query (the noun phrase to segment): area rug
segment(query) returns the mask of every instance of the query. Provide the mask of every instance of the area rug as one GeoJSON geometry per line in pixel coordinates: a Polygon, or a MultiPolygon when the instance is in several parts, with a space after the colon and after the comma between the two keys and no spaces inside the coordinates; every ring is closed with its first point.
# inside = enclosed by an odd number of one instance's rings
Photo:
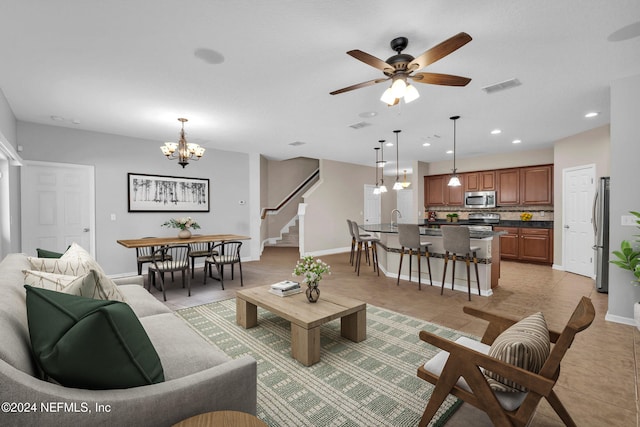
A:
{"type": "MultiPolygon", "coordinates": [[[[438,350],[418,339],[419,330],[426,330],[452,340],[464,335],[457,331],[370,305],[367,308],[367,339],[359,344],[340,337],[340,319],[324,324],[321,330],[321,361],[309,367],[304,366],[290,356],[290,323],[263,309],[258,309],[258,326],[247,330],[235,324],[236,299],[229,299],[177,311],[194,329],[232,358],[248,354],[257,359],[257,416],[271,427],[284,426],[417,426],[434,386],[416,377],[417,367],[435,355],[438,350]]],[[[450,395],[429,426],[442,426],[462,402],[450,395]]]]}

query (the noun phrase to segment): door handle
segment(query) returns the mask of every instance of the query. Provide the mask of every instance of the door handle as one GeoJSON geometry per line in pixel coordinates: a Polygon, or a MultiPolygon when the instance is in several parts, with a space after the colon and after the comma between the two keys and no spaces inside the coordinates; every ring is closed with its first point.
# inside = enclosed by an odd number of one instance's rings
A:
{"type": "Polygon", "coordinates": [[[564,227],[565,229],[569,229],[570,228],[569,225],[565,225],[564,227]]]}
{"type": "Polygon", "coordinates": [[[90,231],[90,228],[83,228],[83,232],[85,232],[85,233],[90,231]]]}

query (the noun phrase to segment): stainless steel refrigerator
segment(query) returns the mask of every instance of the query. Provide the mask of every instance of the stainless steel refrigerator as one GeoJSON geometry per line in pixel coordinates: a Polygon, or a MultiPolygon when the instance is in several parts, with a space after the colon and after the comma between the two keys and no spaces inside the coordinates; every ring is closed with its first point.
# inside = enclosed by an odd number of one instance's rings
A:
{"type": "Polygon", "coordinates": [[[598,292],[608,293],[609,263],[609,203],[610,177],[600,177],[597,190],[594,199],[592,220],[595,238],[595,244],[593,248],[595,252],[596,284],[596,288],[598,292]]]}

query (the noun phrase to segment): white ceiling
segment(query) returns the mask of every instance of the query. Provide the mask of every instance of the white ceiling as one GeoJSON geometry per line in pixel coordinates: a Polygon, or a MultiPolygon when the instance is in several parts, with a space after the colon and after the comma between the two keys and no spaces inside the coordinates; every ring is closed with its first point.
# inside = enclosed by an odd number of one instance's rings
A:
{"type": "MultiPolygon", "coordinates": [[[[453,126],[450,116],[461,115],[456,125],[458,157],[550,147],[554,141],[610,122],[609,84],[615,79],[640,74],[640,2],[636,0],[470,0],[350,1],[289,0],[271,1],[155,0],[151,1],[3,0],[0,6],[0,86],[18,120],[129,136],[161,142],[178,139],[179,117],[187,117],[187,139],[211,149],[261,153],[270,158],[283,159],[302,156],[373,165],[378,139],[395,140],[393,129],[400,129],[400,169],[411,167],[410,160],[437,161],[451,158],[453,126]],[[421,97],[412,103],[389,108],[378,100],[388,82],[333,96],[328,94],[333,90],[383,76],[381,72],[345,54],[357,48],[384,60],[394,54],[388,43],[397,36],[408,36],[409,45],[405,52],[415,56],[463,30],[474,38],[470,43],[422,71],[448,73],[473,78],[465,88],[417,84],[421,97]],[[512,78],[520,79],[522,86],[488,95],[481,88],[512,78]],[[372,125],[356,130],[348,126],[365,121],[372,125]],[[583,118],[589,110],[602,113],[594,119],[583,118]],[[495,128],[503,129],[499,136],[489,134],[495,128]],[[375,117],[360,117],[367,112],[378,113],[375,117]],[[299,146],[288,145],[297,141],[306,143],[299,146]]],[[[395,160],[395,148],[384,153],[387,160],[395,160]]]]}

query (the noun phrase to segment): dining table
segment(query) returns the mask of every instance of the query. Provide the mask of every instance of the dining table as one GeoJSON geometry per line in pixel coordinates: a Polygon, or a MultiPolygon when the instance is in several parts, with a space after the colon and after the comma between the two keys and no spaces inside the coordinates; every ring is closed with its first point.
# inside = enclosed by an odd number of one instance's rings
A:
{"type": "Polygon", "coordinates": [[[196,235],[195,234],[188,238],[180,238],[176,236],[172,237],[149,237],[133,239],[123,239],[117,240],[117,243],[127,248],[134,248],[147,247],[151,246],[156,247],[177,244],[202,243],[215,242],[222,242],[240,240],[250,240],[249,236],[230,234],[218,234],[196,235]]]}

